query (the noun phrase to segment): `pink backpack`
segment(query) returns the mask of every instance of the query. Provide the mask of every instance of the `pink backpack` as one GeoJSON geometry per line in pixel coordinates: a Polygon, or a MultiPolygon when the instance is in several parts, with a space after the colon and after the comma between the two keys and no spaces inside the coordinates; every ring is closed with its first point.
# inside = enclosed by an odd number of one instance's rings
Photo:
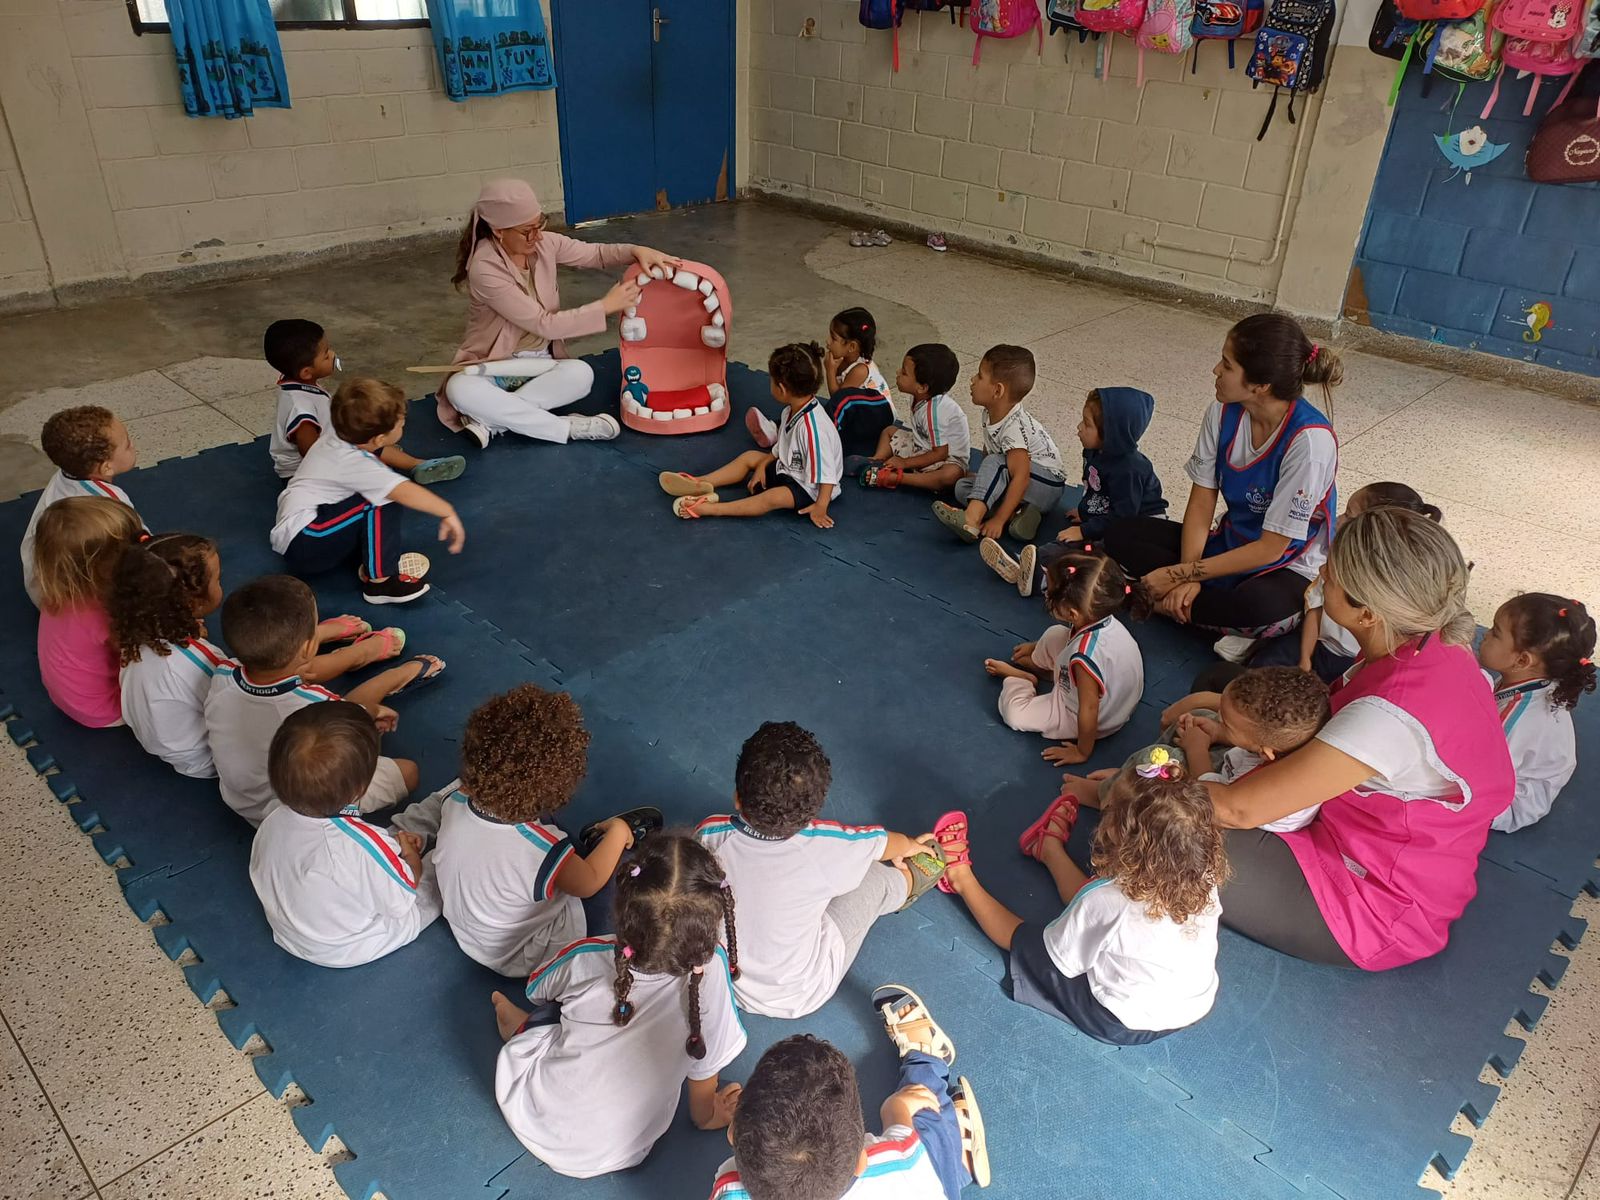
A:
{"type": "Polygon", "coordinates": [[[1105,33],[1132,33],[1140,27],[1145,18],[1147,6],[1146,0],[1079,0],[1077,17],[1080,24],[1089,31],[1105,33]]]}
{"type": "Polygon", "coordinates": [[[1576,41],[1531,40],[1510,35],[1505,40],[1502,53],[1503,69],[1497,74],[1493,88],[1480,117],[1488,117],[1496,104],[1501,83],[1508,71],[1517,71],[1519,76],[1531,74],[1533,78],[1523,112],[1524,116],[1531,116],[1543,77],[1566,77],[1567,81],[1555,102],[1556,107],[1567,98],[1589,60],[1576,57],[1573,52],[1576,41]]]}
{"type": "Polygon", "coordinates": [[[979,64],[984,37],[1013,38],[1026,35],[1030,30],[1035,32],[1038,39],[1038,50],[1042,55],[1043,25],[1038,0],[972,0],[969,17],[970,25],[976,36],[972,62],[974,66],[979,64]]]}
{"type": "Polygon", "coordinates": [[[1511,38],[1535,42],[1566,42],[1581,33],[1584,22],[1584,5],[1582,0],[1506,0],[1494,10],[1491,20],[1492,27],[1511,38]]]}

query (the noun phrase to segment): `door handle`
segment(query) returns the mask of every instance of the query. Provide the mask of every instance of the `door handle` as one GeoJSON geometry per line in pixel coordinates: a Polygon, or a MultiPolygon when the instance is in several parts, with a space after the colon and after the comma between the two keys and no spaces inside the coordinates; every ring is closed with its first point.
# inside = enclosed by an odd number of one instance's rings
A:
{"type": "Polygon", "coordinates": [[[653,42],[659,43],[661,39],[661,27],[666,24],[670,24],[670,19],[662,16],[660,8],[652,8],[652,34],[653,42]]]}

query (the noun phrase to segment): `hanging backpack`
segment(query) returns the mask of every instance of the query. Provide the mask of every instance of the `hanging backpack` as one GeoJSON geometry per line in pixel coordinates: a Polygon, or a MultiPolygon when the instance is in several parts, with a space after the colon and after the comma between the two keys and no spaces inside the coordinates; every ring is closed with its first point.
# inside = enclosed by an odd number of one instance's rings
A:
{"type": "Polygon", "coordinates": [[[1485,0],[1394,0],[1397,11],[1402,18],[1419,21],[1449,21],[1462,20],[1472,16],[1484,7],[1485,0]]]}
{"type": "Polygon", "coordinates": [[[984,37],[1007,39],[1023,36],[1031,31],[1035,33],[1038,41],[1038,52],[1042,54],[1043,36],[1043,25],[1037,0],[974,0],[970,13],[969,24],[975,34],[973,65],[979,65],[984,37]]]}
{"type": "Polygon", "coordinates": [[[1506,0],[1493,11],[1492,26],[1510,38],[1534,42],[1558,43],[1571,40],[1579,34],[1584,23],[1580,0],[1506,0]]]}
{"type": "Polygon", "coordinates": [[[902,20],[904,8],[900,0],[860,0],[858,20],[863,27],[876,30],[890,30],[892,37],[892,62],[894,71],[898,71],[900,58],[898,36],[898,30],[902,20]]]}
{"type": "Polygon", "coordinates": [[[1058,29],[1076,33],[1080,45],[1092,38],[1097,42],[1095,73],[1098,78],[1104,78],[1103,70],[1105,49],[1100,34],[1087,30],[1077,19],[1078,0],[1047,0],[1046,17],[1049,28],[1049,33],[1052,37],[1058,29]]]}
{"type": "Polygon", "coordinates": [[[1294,101],[1296,94],[1315,92],[1325,76],[1330,35],[1336,14],[1335,0],[1275,0],[1264,27],[1257,34],[1251,58],[1245,70],[1254,87],[1267,84],[1274,88],[1272,99],[1256,140],[1262,140],[1274,117],[1279,91],[1289,91],[1288,116],[1291,124],[1295,124],[1294,101]]]}
{"type": "Polygon", "coordinates": [[[1523,111],[1524,116],[1531,116],[1543,79],[1547,77],[1568,79],[1551,108],[1561,105],[1566,99],[1589,60],[1576,57],[1572,52],[1576,38],[1567,41],[1529,40],[1507,35],[1502,51],[1502,68],[1480,117],[1487,118],[1495,106],[1506,71],[1516,71],[1519,78],[1531,74],[1532,81],[1523,111]]]}
{"type": "Polygon", "coordinates": [[[946,0],[946,6],[949,11],[951,25],[955,25],[959,22],[964,26],[967,22],[968,13],[972,0],[946,0]]]}
{"type": "Polygon", "coordinates": [[[1500,72],[1504,36],[1491,25],[1487,6],[1466,19],[1441,23],[1429,45],[1427,69],[1463,84],[1471,82],[1484,82],[1494,78],[1500,72]]]}
{"type": "Polygon", "coordinates": [[[1138,46],[1137,86],[1142,87],[1144,83],[1144,52],[1148,50],[1166,54],[1181,55],[1187,52],[1193,44],[1192,26],[1195,12],[1195,0],[1148,0],[1145,16],[1134,37],[1138,46]]]}
{"type": "Polygon", "coordinates": [[[1084,28],[1101,33],[1134,33],[1143,22],[1146,10],[1146,0],[1078,0],[1077,19],[1084,28]]]}
{"type": "Polygon", "coordinates": [[[1554,107],[1542,121],[1527,150],[1525,164],[1527,178],[1542,183],[1585,183],[1600,180],[1600,105],[1594,98],[1578,97],[1554,107]]]}
{"type": "Polygon", "coordinates": [[[1574,45],[1574,54],[1579,57],[1589,59],[1600,58],[1600,3],[1593,3],[1588,8],[1582,35],[1574,45]]]}
{"type": "Polygon", "coordinates": [[[1191,56],[1191,74],[1196,73],[1200,41],[1218,40],[1227,42],[1229,71],[1235,68],[1235,43],[1241,38],[1254,35],[1263,22],[1265,14],[1265,0],[1196,0],[1191,32],[1195,43],[1194,52],[1191,56]]]}

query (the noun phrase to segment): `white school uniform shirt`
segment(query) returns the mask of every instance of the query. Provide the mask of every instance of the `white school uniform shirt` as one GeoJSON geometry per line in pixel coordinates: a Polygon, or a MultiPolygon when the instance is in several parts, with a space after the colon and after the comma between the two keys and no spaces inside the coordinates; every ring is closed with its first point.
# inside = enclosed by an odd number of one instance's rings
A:
{"type": "Polygon", "coordinates": [[[1320,615],[1319,642],[1332,653],[1348,658],[1360,658],[1361,649],[1353,634],[1331,618],[1324,608],[1324,584],[1321,572],[1307,590],[1305,600],[1305,611],[1318,610],[1320,615]]]}
{"type": "MultiPolygon", "coordinates": [[[[1263,757],[1242,747],[1230,747],[1223,756],[1218,771],[1204,773],[1199,777],[1201,781],[1231,784],[1254,770],[1266,761],[1263,757]]],[[[1306,827],[1322,806],[1319,802],[1258,827],[1276,833],[1290,832],[1306,827]]]]}
{"type": "Polygon", "coordinates": [[[121,709],[124,722],[130,727],[145,751],[162,759],[182,775],[197,778],[216,778],[205,718],[205,706],[213,677],[238,667],[220,649],[201,636],[170,645],[165,656],[149,646],[142,647],[139,660],[120,668],[121,709]]]}
{"type": "Polygon", "coordinates": [[[527,1149],[557,1173],[580,1179],[637,1166],[673,1121],[685,1080],[710,1080],[726,1069],[744,1048],[747,1037],[733,1001],[727,961],[720,947],[704,966],[700,986],[701,1035],[706,1045],[703,1059],[690,1058],[684,1047],[689,1033],[689,979],[634,971],[629,997],[634,1012],[626,1027],[614,1023],[615,938],[587,938],[567,947],[529,977],[527,998],[560,1003],[560,1023],[527,1028],[501,1047],[495,1070],[495,1097],[508,1126],[527,1149]]]}
{"type": "Polygon", "coordinates": [[[911,408],[910,427],[915,455],[926,454],[942,444],[948,448],[948,461],[956,463],[966,470],[970,462],[971,436],[969,423],[963,407],[947,394],[940,394],[923,401],[914,401],[911,408]]]}
{"type": "Polygon", "coordinates": [[[847,376],[863,363],[867,368],[867,376],[859,386],[863,389],[876,391],[887,399],[892,397],[891,389],[886,377],[874,361],[865,358],[858,358],[848,366],[840,369],[840,378],[847,376]]]}
{"type": "Polygon", "coordinates": [[[125,491],[113,484],[102,480],[73,477],[58,469],[44,487],[27,525],[20,547],[23,582],[27,593],[37,608],[39,602],[34,561],[34,547],[37,525],[45,510],[61,499],[79,496],[90,496],[117,500],[132,509],[133,505],[125,491]]]}
{"type": "Polygon", "coordinates": [[[1057,481],[1064,481],[1064,471],[1060,452],[1053,438],[1040,422],[1019,403],[1000,421],[991,423],[986,412],[982,428],[985,455],[1004,455],[1014,449],[1025,449],[1029,455],[1031,473],[1057,481]]]}
{"type": "Polygon", "coordinates": [[[772,451],[779,469],[800,484],[813,501],[818,498],[821,484],[834,485],[830,505],[840,497],[839,485],[843,474],[843,451],[837,430],[819,400],[814,398],[796,413],[786,406],[781,416],[777,438],[772,451]]]}
{"type": "Polygon", "coordinates": [[[271,544],[276,553],[283,554],[299,533],[316,518],[319,507],[358,495],[375,506],[387,503],[390,493],[406,479],[384,464],[377,455],[341,440],[329,429],[324,432],[306,455],[278,500],[276,522],[270,533],[271,544]]]}
{"type": "Polygon", "coordinates": [[[421,878],[413,874],[391,832],[362,820],[353,806],[337,817],[308,817],[280,804],[264,819],[252,843],[250,877],[279,947],[299,958],[326,967],[352,967],[369,963],[413,941],[441,913],[437,887],[426,859],[421,878]]]}
{"type": "Polygon", "coordinates": [[[475,961],[504,975],[524,978],[559,949],[585,937],[586,923],[580,900],[555,888],[555,875],[577,852],[569,837],[549,822],[506,823],[480,812],[455,782],[444,803],[433,859],[447,921],[461,950],[475,961]]]}
{"type": "MultiPolygon", "coordinates": [[[[1296,540],[1306,538],[1312,514],[1304,498],[1326,496],[1337,470],[1337,443],[1331,429],[1303,428],[1284,452],[1272,500],[1263,519],[1262,529],[1296,540]]],[[[1218,488],[1217,456],[1223,406],[1216,402],[1209,407],[1185,471],[1191,482],[1206,489],[1218,488]]],[[[1317,538],[1306,545],[1302,553],[1288,563],[1286,568],[1313,580],[1326,562],[1333,522],[1325,520],[1317,538]]],[[[1228,463],[1237,468],[1245,467],[1265,450],[1252,444],[1252,422],[1242,419],[1238,431],[1228,450],[1228,463]]],[[[1274,428],[1267,444],[1277,435],[1274,428]]]]}
{"type": "Polygon", "coordinates": [[[1515,792],[1511,806],[1492,821],[1491,829],[1508,833],[1533,824],[1547,814],[1575,771],[1577,763],[1575,734],[1570,710],[1553,702],[1554,684],[1549,680],[1536,680],[1496,691],[1494,695],[1516,774],[1515,792]]]}
{"type": "Polygon", "coordinates": [[[848,967],[846,940],[826,910],[831,901],[860,887],[871,864],[880,860],[888,849],[888,834],[881,825],[851,826],[829,821],[812,821],[790,838],[772,839],[757,833],[737,813],[709,817],[696,827],[695,837],[715,854],[733,891],[737,911],[740,977],[732,985],[742,1010],[772,1017],[795,1018],[812,1013],[832,996],[848,967]]]}
{"type": "Polygon", "coordinates": [[[1183,1029],[1204,1017],[1213,1005],[1219,982],[1216,966],[1220,901],[1214,888],[1208,908],[1180,925],[1166,917],[1150,918],[1144,904],[1130,901],[1113,877],[1095,879],[1079,890],[1062,914],[1044,929],[1044,944],[1053,963],[1065,977],[1087,975],[1091,993],[1128,1029],[1157,1031],[1183,1029]]]}
{"type": "Polygon", "coordinates": [[[321,437],[332,432],[330,396],[322,387],[280,377],[277,384],[279,391],[274,424],[269,439],[269,449],[276,474],[282,478],[292,477],[304,461],[293,439],[294,432],[304,426],[313,427],[321,437]]]}
{"type": "Polygon", "coordinates": [[[1116,617],[1111,616],[1081,628],[1054,625],[1037,641],[1033,655],[1034,664],[1054,674],[1054,700],[1060,707],[1062,719],[1056,724],[1064,726],[1069,718],[1072,729],[1076,731],[1079,695],[1072,673],[1073,666],[1082,665],[1101,690],[1097,722],[1097,737],[1109,737],[1128,722],[1143,695],[1144,679],[1142,653],[1136,640],[1116,617]]]}
{"type": "MultiPolygon", "coordinates": [[[[881,1136],[868,1134],[865,1140],[867,1167],[851,1184],[840,1200],[946,1200],[943,1186],[921,1139],[913,1128],[900,1125],[888,1127],[881,1136]]],[[[710,1200],[749,1200],[749,1193],[742,1182],[736,1159],[729,1157],[718,1170],[710,1200]]]]}
{"type": "Polygon", "coordinates": [[[267,773],[271,740],[286,717],[308,704],[341,698],[337,694],[319,686],[303,683],[298,675],[267,685],[252,684],[241,664],[219,672],[212,676],[205,702],[204,715],[212,755],[224,802],[252,825],[260,825],[266,816],[279,806],[267,773]]]}

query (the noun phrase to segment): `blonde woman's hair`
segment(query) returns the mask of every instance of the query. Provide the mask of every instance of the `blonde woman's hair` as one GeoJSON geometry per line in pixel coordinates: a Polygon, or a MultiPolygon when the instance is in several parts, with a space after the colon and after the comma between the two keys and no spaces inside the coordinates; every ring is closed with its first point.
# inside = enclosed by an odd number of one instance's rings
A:
{"type": "Polygon", "coordinates": [[[109,498],[82,496],[62,499],[49,506],[39,518],[33,550],[35,573],[41,608],[53,614],[88,602],[103,604],[109,591],[111,573],[123,547],[137,539],[143,529],[135,512],[126,505],[109,498]]]}
{"type": "Polygon", "coordinates": [[[1418,513],[1391,507],[1377,507],[1341,523],[1329,554],[1328,569],[1353,605],[1371,610],[1381,622],[1389,650],[1415,637],[1437,634],[1446,644],[1471,646],[1476,623],[1466,603],[1469,567],[1453,537],[1436,521],[1418,513]]]}

